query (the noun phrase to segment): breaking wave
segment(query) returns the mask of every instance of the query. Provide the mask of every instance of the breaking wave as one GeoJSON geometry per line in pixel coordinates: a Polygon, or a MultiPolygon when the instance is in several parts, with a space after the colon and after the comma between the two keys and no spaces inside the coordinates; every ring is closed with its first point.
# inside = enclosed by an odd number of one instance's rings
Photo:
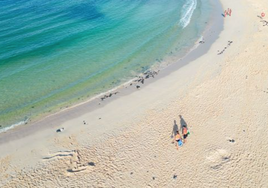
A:
{"type": "Polygon", "coordinates": [[[180,22],[180,25],[184,28],[190,23],[192,15],[193,15],[193,13],[196,8],[197,4],[197,0],[189,0],[183,5],[182,10],[180,22]]]}

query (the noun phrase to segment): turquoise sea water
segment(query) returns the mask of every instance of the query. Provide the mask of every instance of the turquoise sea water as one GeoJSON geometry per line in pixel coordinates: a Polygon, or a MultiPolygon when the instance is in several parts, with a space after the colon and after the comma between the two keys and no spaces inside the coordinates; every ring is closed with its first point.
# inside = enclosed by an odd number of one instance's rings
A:
{"type": "Polygon", "coordinates": [[[112,88],[157,64],[168,60],[170,56],[180,57],[187,52],[201,36],[212,8],[208,1],[202,0],[98,0],[59,0],[55,1],[49,0],[6,0],[0,2],[0,124],[2,128],[17,124],[26,120],[58,110],[65,106],[80,102],[102,92],[112,88]]]}

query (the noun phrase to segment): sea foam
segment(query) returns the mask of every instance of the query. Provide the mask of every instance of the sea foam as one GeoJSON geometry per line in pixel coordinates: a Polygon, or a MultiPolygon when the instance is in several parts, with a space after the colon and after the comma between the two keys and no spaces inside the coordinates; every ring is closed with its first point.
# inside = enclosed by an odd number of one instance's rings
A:
{"type": "Polygon", "coordinates": [[[14,128],[18,126],[23,125],[28,123],[29,118],[26,117],[25,120],[18,122],[7,127],[5,127],[1,129],[0,128],[0,133],[2,133],[14,128]]]}
{"type": "Polygon", "coordinates": [[[197,4],[197,0],[189,0],[183,5],[182,12],[180,21],[180,25],[184,28],[190,23],[191,19],[193,13],[196,8],[197,4]]]}

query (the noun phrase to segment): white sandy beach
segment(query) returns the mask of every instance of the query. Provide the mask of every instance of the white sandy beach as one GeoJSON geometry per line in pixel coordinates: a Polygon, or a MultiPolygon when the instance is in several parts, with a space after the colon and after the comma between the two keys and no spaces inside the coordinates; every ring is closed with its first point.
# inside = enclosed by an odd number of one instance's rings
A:
{"type": "Polygon", "coordinates": [[[219,37],[211,46],[208,52],[186,65],[128,95],[118,97],[90,112],[81,113],[84,107],[77,107],[77,118],[68,118],[70,111],[67,110],[56,114],[53,122],[39,130],[32,125],[32,132],[24,135],[23,131],[24,127],[18,127],[16,134],[11,134],[10,138],[5,137],[5,133],[0,134],[0,149],[0,188],[21,187],[178,187],[268,187],[268,56],[268,26],[264,26],[259,16],[262,12],[266,12],[264,19],[268,21],[268,0],[239,0],[235,1],[221,0],[224,9],[231,8],[233,12],[231,17],[224,18],[224,28],[219,37]],[[178,151],[172,141],[174,119],[180,127],[180,119],[178,115],[182,115],[188,126],[190,133],[186,143],[178,151]],[[64,127],[64,131],[56,134],[56,129],[64,127]],[[229,46],[227,41],[234,41],[229,46]],[[224,50],[222,54],[217,54],[224,50]]]}

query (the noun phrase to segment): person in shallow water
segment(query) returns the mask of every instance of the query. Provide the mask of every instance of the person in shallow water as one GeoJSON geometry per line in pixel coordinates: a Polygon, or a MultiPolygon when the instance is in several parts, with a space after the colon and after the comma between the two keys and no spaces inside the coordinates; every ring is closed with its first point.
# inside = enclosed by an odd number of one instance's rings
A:
{"type": "Polygon", "coordinates": [[[177,134],[175,136],[174,141],[175,139],[175,144],[178,150],[179,146],[182,146],[183,144],[182,139],[179,133],[179,131],[177,131],[177,134]]]}

